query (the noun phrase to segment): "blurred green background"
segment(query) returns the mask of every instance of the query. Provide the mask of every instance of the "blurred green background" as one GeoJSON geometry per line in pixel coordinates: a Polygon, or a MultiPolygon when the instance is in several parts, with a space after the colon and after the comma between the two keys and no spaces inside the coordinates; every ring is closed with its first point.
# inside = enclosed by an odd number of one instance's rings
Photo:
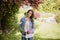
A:
{"type": "MultiPolygon", "coordinates": [[[[38,10],[33,8],[33,10],[40,13],[40,15],[44,15],[44,14],[47,14],[44,16],[41,17],[42,19],[39,18],[35,20],[35,23],[36,23],[36,30],[35,30],[35,35],[34,35],[34,38],[33,38],[34,40],[60,40],[60,0],[44,0],[44,3],[39,5],[38,10]],[[51,17],[51,14],[54,14],[55,16],[54,18],[56,22],[52,22],[51,24],[50,22],[47,22],[43,20],[46,20],[44,18],[48,19],[49,17],[51,17]]],[[[20,19],[24,16],[24,13],[28,10],[23,8],[18,8],[17,5],[15,4],[11,6],[11,5],[10,6],[6,5],[6,7],[5,8],[7,8],[7,10],[8,12],[7,12],[8,14],[5,16],[2,17],[2,23],[3,25],[2,26],[3,28],[2,28],[3,29],[3,32],[0,32],[0,40],[21,40],[21,34],[19,28],[20,19]],[[4,28],[6,28],[5,30],[4,28]],[[6,30],[6,33],[5,33],[6,30]],[[7,31],[7,30],[9,30],[7,31]],[[4,24],[5,23],[5,24],[4,24]]],[[[0,11],[0,13],[3,13],[0,11]]],[[[2,14],[1,14],[2,15],[2,14]]]]}

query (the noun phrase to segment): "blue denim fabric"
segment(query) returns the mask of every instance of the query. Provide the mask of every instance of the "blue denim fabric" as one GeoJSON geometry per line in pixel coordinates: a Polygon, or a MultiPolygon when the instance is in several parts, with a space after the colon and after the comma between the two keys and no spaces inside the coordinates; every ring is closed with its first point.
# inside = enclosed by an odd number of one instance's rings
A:
{"type": "Polygon", "coordinates": [[[27,39],[29,40],[33,40],[33,37],[29,38],[27,39]]]}
{"type": "Polygon", "coordinates": [[[24,37],[23,36],[21,40],[28,40],[24,37]]]}
{"type": "Polygon", "coordinates": [[[26,39],[30,40],[33,40],[33,37],[29,38],[22,37],[22,40],[28,40],[26,39]]]}
{"type": "MultiPolygon", "coordinates": [[[[26,20],[24,19],[27,17],[23,17],[23,19],[22,17],[20,21],[21,23],[19,27],[20,27],[20,31],[21,33],[24,29],[26,20]]],[[[33,32],[34,34],[34,28],[32,28],[32,22],[30,20],[30,28],[33,32]]]]}

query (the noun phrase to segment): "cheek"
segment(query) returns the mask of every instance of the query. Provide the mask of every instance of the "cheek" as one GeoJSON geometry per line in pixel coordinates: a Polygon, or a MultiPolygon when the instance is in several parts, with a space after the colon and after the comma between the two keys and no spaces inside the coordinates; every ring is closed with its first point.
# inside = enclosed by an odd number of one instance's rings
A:
{"type": "Polygon", "coordinates": [[[30,16],[32,15],[31,13],[30,16]]]}
{"type": "Polygon", "coordinates": [[[31,13],[30,16],[32,15],[31,13]]]}
{"type": "Polygon", "coordinates": [[[28,16],[31,16],[33,14],[28,14],[28,16]]]}

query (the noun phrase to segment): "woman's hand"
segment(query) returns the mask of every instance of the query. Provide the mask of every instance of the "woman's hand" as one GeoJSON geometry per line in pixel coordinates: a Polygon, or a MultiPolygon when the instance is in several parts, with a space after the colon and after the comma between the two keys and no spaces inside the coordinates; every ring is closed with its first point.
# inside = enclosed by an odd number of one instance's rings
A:
{"type": "Polygon", "coordinates": [[[22,31],[22,35],[26,35],[26,32],[22,31]]]}

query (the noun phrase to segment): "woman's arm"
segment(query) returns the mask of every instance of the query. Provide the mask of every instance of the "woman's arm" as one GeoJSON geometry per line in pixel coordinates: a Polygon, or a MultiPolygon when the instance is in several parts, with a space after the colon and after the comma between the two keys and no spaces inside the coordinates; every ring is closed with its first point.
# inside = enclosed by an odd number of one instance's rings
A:
{"type": "Polygon", "coordinates": [[[23,19],[21,17],[20,24],[19,28],[21,33],[22,33],[23,29],[22,30],[23,24],[23,19]]]}
{"type": "Polygon", "coordinates": [[[19,25],[20,29],[20,33],[21,31],[22,35],[26,35],[26,32],[24,32],[23,23],[24,23],[23,20],[25,19],[21,18],[20,23],[20,27],[19,25]]]}

